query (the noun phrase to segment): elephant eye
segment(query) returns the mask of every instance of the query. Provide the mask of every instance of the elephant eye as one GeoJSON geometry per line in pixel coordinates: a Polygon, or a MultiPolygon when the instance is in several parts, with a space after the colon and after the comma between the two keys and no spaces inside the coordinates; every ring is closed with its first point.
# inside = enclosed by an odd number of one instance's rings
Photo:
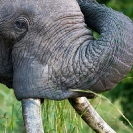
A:
{"type": "Polygon", "coordinates": [[[15,27],[16,27],[22,30],[25,29],[29,28],[28,27],[26,22],[22,20],[17,20],[15,23],[15,27]]]}

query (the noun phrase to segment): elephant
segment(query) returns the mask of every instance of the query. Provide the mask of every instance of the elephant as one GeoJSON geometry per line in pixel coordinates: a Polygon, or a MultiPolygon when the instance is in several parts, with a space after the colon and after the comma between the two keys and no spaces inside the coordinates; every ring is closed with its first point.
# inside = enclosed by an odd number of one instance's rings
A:
{"type": "Polygon", "coordinates": [[[133,23],[129,18],[122,13],[115,11],[112,9],[100,4],[94,0],[20,0],[2,0],[0,3],[0,47],[1,45],[0,54],[0,83],[4,84],[9,88],[13,88],[16,98],[21,101],[24,101],[24,106],[26,106],[25,100],[30,101],[27,99],[50,99],[54,100],[73,99],[80,97],[85,97],[90,98],[94,97],[94,93],[87,93],[88,90],[95,93],[100,93],[112,89],[131,69],[133,62],[133,23]],[[98,39],[94,39],[92,32],[88,27],[100,34],[98,39]]]}

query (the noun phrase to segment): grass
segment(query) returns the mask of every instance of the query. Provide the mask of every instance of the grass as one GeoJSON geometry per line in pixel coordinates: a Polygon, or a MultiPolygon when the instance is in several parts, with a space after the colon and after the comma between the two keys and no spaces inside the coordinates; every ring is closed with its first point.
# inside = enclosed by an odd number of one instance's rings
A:
{"type": "MultiPolygon", "coordinates": [[[[90,128],[80,117],[74,110],[67,100],[59,101],[48,100],[44,100],[44,102],[42,106],[42,117],[44,129],[45,133],[89,133],[94,133],[90,128]]],[[[0,133],[25,133],[25,131],[22,117],[21,106],[21,102],[17,101],[12,90],[7,89],[5,86],[0,84],[0,133]]],[[[118,133],[131,133],[133,132],[130,127],[123,124],[123,122],[119,120],[119,116],[121,115],[118,109],[121,110],[120,102],[118,99],[112,106],[108,101],[108,99],[105,99],[98,97],[97,98],[90,100],[90,102],[103,119],[118,133]]]]}

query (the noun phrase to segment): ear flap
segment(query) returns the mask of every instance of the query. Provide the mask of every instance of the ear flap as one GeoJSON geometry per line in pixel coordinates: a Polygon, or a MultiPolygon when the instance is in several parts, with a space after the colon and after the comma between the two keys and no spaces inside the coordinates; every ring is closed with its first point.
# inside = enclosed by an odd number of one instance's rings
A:
{"type": "Polygon", "coordinates": [[[12,57],[12,54],[11,49],[3,42],[5,41],[2,41],[1,37],[0,39],[0,83],[2,83],[6,85],[7,87],[12,88],[13,74],[12,57]]]}

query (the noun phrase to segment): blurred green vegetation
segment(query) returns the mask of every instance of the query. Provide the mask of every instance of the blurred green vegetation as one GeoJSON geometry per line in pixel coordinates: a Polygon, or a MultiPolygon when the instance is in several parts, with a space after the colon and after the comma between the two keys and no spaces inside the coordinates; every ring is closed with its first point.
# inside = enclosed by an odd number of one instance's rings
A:
{"type": "MultiPolygon", "coordinates": [[[[43,104],[42,107],[42,113],[43,125],[45,133],[94,133],[90,127],[86,124],[74,110],[67,100],[59,101],[48,100],[46,99],[43,104]]],[[[0,86],[0,133],[25,133],[25,131],[22,117],[21,102],[17,101],[14,95],[14,94],[13,90],[10,90],[3,85],[1,83],[0,86]]],[[[118,119],[121,115],[120,111],[121,109],[120,101],[118,100],[113,104],[115,105],[110,104],[109,100],[103,99],[99,96],[98,97],[90,100],[90,102],[103,119],[118,133],[132,133],[133,131],[130,127],[126,126],[123,122],[118,119]]]]}
{"type": "MultiPolygon", "coordinates": [[[[119,111],[118,110],[118,109],[122,110],[123,113],[133,125],[133,73],[133,69],[114,89],[108,92],[104,93],[105,96],[110,99],[117,108],[113,106],[107,101],[98,97],[96,99],[90,100],[91,103],[106,122],[118,133],[131,133],[133,132],[130,127],[126,120],[121,116],[119,111]],[[122,123],[124,122],[125,124],[122,123]]],[[[42,108],[42,115],[45,132],[46,133],[63,133],[93,133],[93,132],[81,119],[75,112],[70,105],[67,100],[61,101],[56,102],[58,101],[45,100],[43,105],[42,108]]],[[[0,85],[0,133],[25,133],[25,131],[22,116],[21,106],[21,102],[17,101],[14,95],[14,94],[13,90],[10,90],[3,85],[1,83],[0,85]]],[[[103,3],[110,7],[123,13],[133,19],[133,0],[97,0],[98,2],[103,3]]]]}
{"type": "Polygon", "coordinates": [[[133,19],[133,0],[97,0],[99,3],[104,4],[109,7],[112,7],[114,9],[124,13],[124,14],[128,16],[132,19],[133,19]]]}

